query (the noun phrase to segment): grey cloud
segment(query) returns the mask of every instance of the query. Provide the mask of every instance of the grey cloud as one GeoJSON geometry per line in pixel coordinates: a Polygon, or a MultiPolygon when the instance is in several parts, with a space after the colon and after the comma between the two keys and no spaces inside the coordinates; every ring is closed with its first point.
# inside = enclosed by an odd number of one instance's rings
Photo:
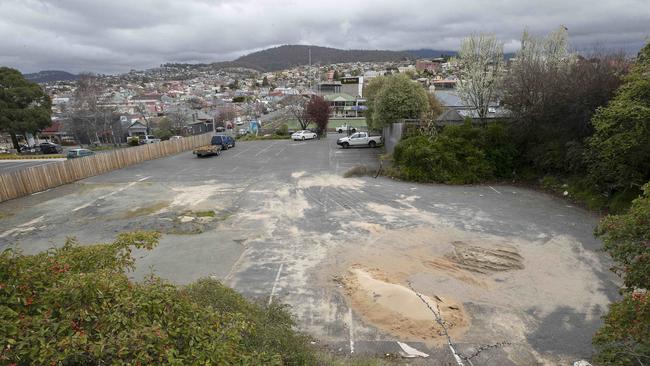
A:
{"type": "Polygon", "coordinates": [[[166,62],[210,62],[231,59],[250,51],[283,44],[315,44],[342,48],[383,49],[407,49],[416,48],[457,49],[462,38],[473,32],[494,33],[506,44],[506,51],[515,51],[524,27],[534,34],[545,34],[562,24],[568,26],[572,45],[579,50],[595,46],[636,52],[650,34],[650,0],[605,0],[597,2],[584,0],[493,1],[465,0],[438,2],[423,0],[292,1],[288,0],[186,0],[182,1],[126,0],[0,0],[0,64],[16,67],[26,72],[48,69],[62,69],[70,71],[121,72],[134,68],[146,68],[166,62]]]}

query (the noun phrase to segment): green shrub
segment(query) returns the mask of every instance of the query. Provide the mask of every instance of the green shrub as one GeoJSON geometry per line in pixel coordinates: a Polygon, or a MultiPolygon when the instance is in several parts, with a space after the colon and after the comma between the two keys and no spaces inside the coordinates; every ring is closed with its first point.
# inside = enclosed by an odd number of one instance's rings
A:
{"type": "Polygon", "coordinates": [[[394,153],[394,160],[403,178],[410,180],[424,182],[436,182],[452,184],[465,184],[476,183],[495,178],[511,177],[516,153],[514,146],[510,143],[505,130],[502,126],[497,125],[486,128],[474,127],[469,122],[459,126],[448,126],[432,141],[423,136],[417,136],[404,139],[396,147],[394,153]]]}
{"type": "Polygon", "coordinates": [[[289,129],[288,124],[284,123],[283,123],[276,129],[275,134],[281,136],[288,136],[289,134],[289,129]]]}
{"type": "Polygon", "coordinates": [[[139,138],[137,137],[132,137],[128,139],[128,145],[131,146],[139,146],[139,138]]]}
{"type": "Polygon", "coordinates": [[[131,248],[154,248],[160,235],[150,232],[122,233],[112,244],[81,246],[70,240],[63,247],[28,256],[9,251],[0,254],[0,325],[1,343],[0,363],[5,364],[71,365],[114,364],[150,365],[221,364],[313,364],[306,338],[292,331],[293,322],[287,311],[279,305],[264,307],[250,303],[232,290],[211,279],[201,280],[185,288],[179,288],[153,276],[141,283],[130,282],[125,272],[134,268],[131,248]]]}
{"type": "Polygon", "coordinates": [[[596,231],[596,235],[601,238],[604,244],[604,250],[608,252],[614,261],[613,271],[623,278],[624,288],[620,290],[624,295],[624,299],[611,305],[608,313],[605,317],[605,323],[593,339],[598,351],[596,359],[604,364],[619,365],[630,365],[643,364],[637,360],[650,360],[650,297],[647,291],[650,287],[650,182],[643,186],[643,195],[633,201],[632,205],[626,214],[608,216],[601,221],[596,231]]]}

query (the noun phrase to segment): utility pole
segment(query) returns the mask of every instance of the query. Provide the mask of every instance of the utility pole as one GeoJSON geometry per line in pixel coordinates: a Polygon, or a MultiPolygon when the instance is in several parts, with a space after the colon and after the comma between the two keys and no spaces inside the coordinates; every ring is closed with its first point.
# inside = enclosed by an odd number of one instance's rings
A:
{"type": "Polygon", "coordinates": [[[308,48],[309,60],[309,73],[308,77],[309,81],[309,88],[311,92],[312,84],[312,78],[311,57],[311,47],[308,48]]]}

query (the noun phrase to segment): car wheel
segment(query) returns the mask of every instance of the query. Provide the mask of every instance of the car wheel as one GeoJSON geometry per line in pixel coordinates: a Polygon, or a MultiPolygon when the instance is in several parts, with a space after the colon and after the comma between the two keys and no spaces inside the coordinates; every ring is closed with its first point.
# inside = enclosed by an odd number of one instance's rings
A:
{"type": "Polygon", "coordinates": [[[227,144],[225,146],[224,144],[223,150],[228,150],[228,148],[229,148],[227,144]]]}
{"type": "Polygon", "coordinates": [[[305,140],[305,136],[302,136],[302,140],[304,141],[305,140]]]}
{"type": "Polygon", "coordinates": [[[376,146],[376,142],[374,141],[370,141],[369,143],[369,147],[371,148],[375,148],[376,146]]]}
{"type": "Polygon", "coordinates": [[[342,148],[345,149],[347,149],[349,147],[349,143],[345,142],[342,143],[342,148]]]}
{"type": "Polygon", "coordinates": [[[344,130],[340,129],[339,128],[338,133],[342,133],[343,131],[344,130]]]}

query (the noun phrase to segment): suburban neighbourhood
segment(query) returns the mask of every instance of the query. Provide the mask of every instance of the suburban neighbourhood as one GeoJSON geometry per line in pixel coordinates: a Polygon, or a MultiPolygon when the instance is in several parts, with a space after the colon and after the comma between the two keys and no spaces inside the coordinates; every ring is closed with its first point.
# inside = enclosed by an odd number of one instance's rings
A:
{"type": "MultiPolygon", "coordinates": [[[[123,14],[116,4],[45,3],[0,3],[0,10],[24,20],[23,50],[10,43],[0,54],[0,358],[2,365],[496,365],[650,365],[650,47],[647,30],[634,27],[645,16],[622,13],[603,3],[582,5],[613,12],[595,32],[540,2],[530,5],[558,23],[530,27],[516,15],[503,21],[518,31],[487,25],[479,32],[466,29],[430,50],[406,35],[425,14],[367,2],[347,6],[350,15],[361,5],[358,21],[322,25],[331,15],[299,2],[282,14],[268,4],[190,2],[152,11],[132,3],[131,14],[123,14]],[[58,17],[69,25],[47,23],[87,56],[70,57],[56,50],[39,53],[41,43],[29,39],[41,16],[58,17]],[[258,14],[268,13],[242,32],[206,20],[249,22],[242,14],[258,14]],[[129,59],[114,56],[113,36],[132,43],[129,59]],[[199,29],[220,30],[219,51],[207,44],[199,29]],[[364,23],[371,13],[405,15],[404,19],[364,23]],[[287,26],[303,36],[294,44],[266,41],[269,36],[290,40],[287,26]],[[609,47],[586,49],[592,32],[609,47]],[[382,43],[352,48],[358,38],[382,43]],[[320,32],[344,37],[345,41],[327,41],[320,32]]],[[[449,16],[435,18],[438,29],[457,32],[458,5],[448,6],[449,16]]],[[[650,14],[647,4],[631,1],[638,14],[650,14]]],[[[493,15],[496,9],[476,3],[471,6],[493,15]]],[[[18,26],[0,18],[0,28],[18,26]]]]}

